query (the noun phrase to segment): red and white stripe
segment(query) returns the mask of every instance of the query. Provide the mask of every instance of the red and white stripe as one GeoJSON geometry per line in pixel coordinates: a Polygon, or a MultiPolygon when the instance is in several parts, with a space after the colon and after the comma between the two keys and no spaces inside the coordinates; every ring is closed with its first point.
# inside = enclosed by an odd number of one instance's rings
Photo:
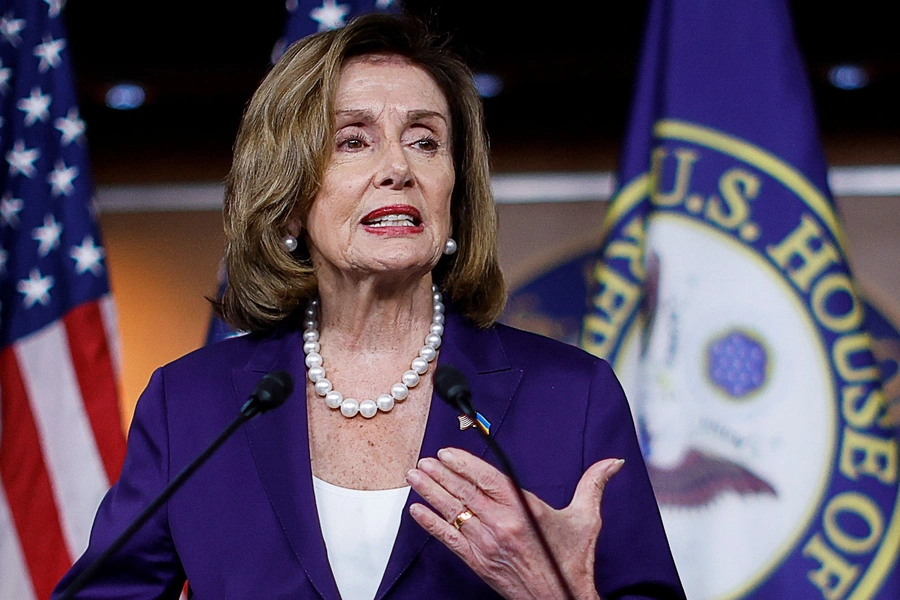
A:
{"type": "Polygon", "coordinates": [[[93,518],[102,497],[117,478],[124,455],[124,437],[122,433],[116,383],[118,361],[112,344],[118,344],[111,301],[107,297],[75,307],[60,320],[0,350],[0,533],[0,598],[46,599],[62,575],[87,546],[93,518]]]}

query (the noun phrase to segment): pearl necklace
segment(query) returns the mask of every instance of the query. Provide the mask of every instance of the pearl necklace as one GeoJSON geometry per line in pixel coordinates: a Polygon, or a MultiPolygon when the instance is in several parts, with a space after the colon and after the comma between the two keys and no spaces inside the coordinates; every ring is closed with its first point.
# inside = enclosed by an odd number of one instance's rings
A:
{"type": "Polygon", "coordinates": [[[379,395],[375,400],[367,399],[360,401],[353,398],[344,398],[340,391],[334,390],[331,382],[326,376],[323,357],[320,353],[319,335],[317,318],[319,303],[317,299],[312,299],[305,310],[304,350],[308,377],[314,384],[316,394],[324,398],[327,406],[333,409],[339,409],[345,417],[351,418],[359,414],[368,419],[374,417],[378,411],[387,412],[391,410],[396,402],[402,402],[408,397],[409,389],[415,387],[437,356],[437,351],[441,344],[444,327],[444,307],[441,294],[436,285],[432,285],[433,317],[429,333],[425,338],[425,343],[411,363],[411,369],[404,372],[401,377],[401,381],[392,386],[390,392],[379,395]]]}

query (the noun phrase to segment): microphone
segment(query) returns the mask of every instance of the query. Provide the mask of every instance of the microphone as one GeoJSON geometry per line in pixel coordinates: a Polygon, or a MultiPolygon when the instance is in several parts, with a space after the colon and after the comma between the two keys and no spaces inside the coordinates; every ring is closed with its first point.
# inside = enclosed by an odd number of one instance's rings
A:
{"type": "MultiPolygon", "coordinates": [[[[502,465],[513,484],[515,492],[538,539],[550,563],[556,577],[564,589],[568,599],[574,600],[575,596],[556,559],[537,520],[526,499],[510,460],[495,439],[482,427],[476,427],[502,465]]],[[[471,392],[465,377],[458,369],[448,364],[442,364],[437,367],[434,376],[434,387],[438,396],[452,407],[460,411],[478,424],[477,414],[471,399],[471,392]]]]}
{"type": "Polygon", "coordinates": [[[241,413],[248,419],[280,406],[293,391],[294,383],[290,375],[284,371],[274,371],[265,375],[257,385],[251,394],[248,400],[241,409],[241,413]]]}
{"type": "Polygon", "coordinates": [[[434,377],[434,385],[439,396],[446,402],[467,416],[474,420],[476,419],[476,412],[471,400],[471,393],[464,375],[452,365],[442,364],[437,367],[434,377]]]}
{"type": "Polygon", "coordinates": [[[87,568],[78,575],[59,597],[58,600],[70,600],[89,582],[108,559],[125,545],[138,530],[190,477],[241,425],[258,415],[280,406],[293,391],[294,383],[290,375],[283,371],[275,371],[265,375],[257,385],[235,419],[210,443],[208,447],[171,480],[161,492],[131,523],[113,542],[107,549],[93,560],[87,568]]]}

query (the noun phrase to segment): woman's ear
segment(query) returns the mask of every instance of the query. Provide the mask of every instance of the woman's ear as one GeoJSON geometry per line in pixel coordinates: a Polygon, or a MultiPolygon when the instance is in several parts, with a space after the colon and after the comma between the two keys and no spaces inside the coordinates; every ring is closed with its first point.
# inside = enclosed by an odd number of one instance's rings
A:
{"type": "Polygon", "coordinates": [[[294,217],[289,220],[285,226],[284,233],[292,236],[296,238],[300,238],[303,228],[301,219],[298,217],[294,217]]]}
{"type": "Polygon", "coordinates": [[[303,234],[304,230],[301,219],[297,217],[288,220],[284,227],[283,232],[284,237],[282,241],[283,246],[291,255],[296,260],[304,264],[311,265],[311,259],[309,250],[303,234]]]}

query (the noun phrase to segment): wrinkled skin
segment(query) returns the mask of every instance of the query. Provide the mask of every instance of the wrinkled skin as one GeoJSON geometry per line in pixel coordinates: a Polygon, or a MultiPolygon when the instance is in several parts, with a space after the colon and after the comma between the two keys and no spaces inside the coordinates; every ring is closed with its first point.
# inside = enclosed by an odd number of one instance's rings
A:
{"type": "MultiPolygon", "coordinates": [[[[480,459],[461,449],[442,449],[436,458],[423,458],[407,476],[408,482],[435,510],[416,503],[410,508],[412,516],[424,529],[443,543],[463,560],[485,581],[506,598],[525,599],[566,598],[566,592],[557,579],[538,539],[532,530],[510,479],[480,459]],[[451,523],[467,508],[475,515],[456,529],[451,523]]],[[[593,577],[595,549],[602,522],[600,508],[604,487],[611,477],[621,469],[624,460],[606,459],[594,464],[583,474],[570,504],[562,510],[554,509],[526,490],[525,495],[576,599],[598,598],[593,577]]]]}

